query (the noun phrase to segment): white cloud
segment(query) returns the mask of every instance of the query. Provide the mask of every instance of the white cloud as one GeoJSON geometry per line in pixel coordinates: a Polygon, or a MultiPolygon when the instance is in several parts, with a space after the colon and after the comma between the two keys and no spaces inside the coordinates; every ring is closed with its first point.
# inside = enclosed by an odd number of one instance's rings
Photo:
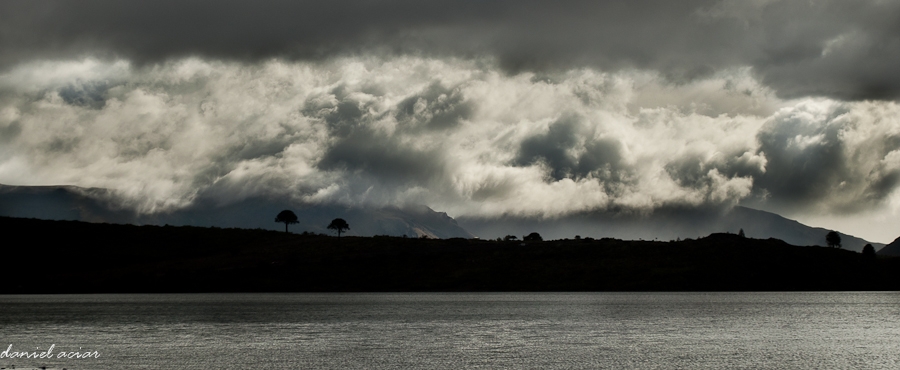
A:
{"type": "Polygon", "coordinates": [[[834,200],[801,199],[795,209],[829,209],[861,199],[880,205],[895,193],[900,131],[898,105],[887,102],[839,103],[827,100],[781,101],[755,81],[747,69],[726,70],[711,77],[676,86],[647,71],[600,72],[586,68],[539,76],[528,72],[512,76],[487,61],[402,57],[387,59],[360,57],[305,63],[274,60],[254,65],[189,58],[137,69],[125,61],[38,62],[11,69],[0,81],[0,184],[70,184],[119,190],[139,212],[152,212],[185,206],[201,196],[224,204],[259,195],[289,197],[303,201],[377,204],[423,203],[454,215],[491,216],[506,214],[552,217],[572,212],[611,209],[651,210],[663,206],[728,206],[757,198],[762,203],[802,191],[815,195],[840,193],[834,200]],[[827,178],[846,185],[841,190],[797,187],[777,180],[814,154],[834,143],[840,162],[827,178]]]}

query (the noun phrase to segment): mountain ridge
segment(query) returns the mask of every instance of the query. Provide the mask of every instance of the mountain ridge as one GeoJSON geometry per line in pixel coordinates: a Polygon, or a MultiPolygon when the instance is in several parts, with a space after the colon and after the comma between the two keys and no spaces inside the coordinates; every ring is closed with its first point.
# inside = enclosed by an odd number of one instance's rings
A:
{"type": "Polygon", "coordinates": [[[370,292],[633,291],[880,291],[900,289],[900,258],[880,258],[833,248],[793,246],[777,239],[758,239],[719,233],[696,239],[672,242],[630,241],[608,238],[588,240],[506,241],[453,238],[437,239],[391,237],[340,237],[257,229],[184,226],[129,225],[0,217],[0,227],[10,239],[22,241],[4,249],[4,257],[11,262],[3,271],[10,276],[24,277],[0,285],[0,294],[288,292],[370,292]]]}
{"type": "MultiPolygon", "coordinates": [[[[482,236],[501,237],[508,234],[520,237],[531,232],[538,232],[546,238],[557,239],[580,237],[609,237],[630,240],[673,240],[689,238],[693,239],[716,233],[737,233],[741,230],[749,237],[764,239],[773,238],[783,240],[790,244],[801,246],[825,245],[825,235],[831,230],[809,226],[773,213],[740,206],[725,210],[717,209],[703,210],[663,209],[649,215],[624,215],[587,212],[551,219],[505,216],[494,219],[465,217],[458,217],[457,221],[465,228],[475,234],[482,236]]],[[[877,250],[885,244],[871,242],[839,231],[844,249],[860,252],[866,244],[872,244],[877,250]]]]}
{"type": "Polygon", "coordinates": [[[142,225],[209,226],[283,230],[284,225],[273,221],[280,210],[288,209],[297,213],[299,223],[288,228],[293,232],[331,233],[326,227],[333,218],[345,218],[352,228],[344,234],[350,236],[367,236],[382,235],[439,238],[450,238],[454,237],[473,238],[473,235],[458,225],[454,219],[442,212],[437,212],[425,206],[419,206],[366,208],[335,205],[322,205],[287,202],[265,197],[250,198],[224,205],[202,200],[178,210],[148,214],[142,214],[120,207],[107,200],[111,192],[105,189],[68,186],[13,186],[0,184],[0,216],[142,225]]]}
{"type": "MultiPolygon", "coordinates": [[[[351,227],[346,236],[369,236],[381,235],[438,238],[494,238],[512,235],[520,238],[532,232],[538,232],[546,239],[573,238],[577,235],[596,238],[609,237],[634,240],[671,240],[700,237],[714,233],[743,231],[749,238],[774,238],[799,246],[824,245],[828,229],[812,227],[773,213],[739,206],[726,210],[691,210],[677,209],[661,210],[651,215],[631,217],[598,213],[581,213],[554,219],[529,218],[504,216],[498,218],[452,217],[423,205],[369,208],[319,204],[303,204],[264,197],[249,198],[224,205],[202,198],[189,206],[175,211],[143,214],[116,205],[112,200],[114,193],[108,189],[71,186],[13,186],[0,184],[0,216],[115,223],[130,223],[138,225],[179,225],[256,228],[280,231],[283,225],[274,222],[274,216],[284,208],[297,212],[299,224],[289,226],[293,232],[331,233],[326,227],[332,218],[345,218],[351,227]]],[[[840,232],[845,249],[860,252],[865,244],[871,244],[880,252],[884,244],[871,242],[840,232]]]]}
{"type": "Polygon", "coordinates": [[[884,247],[877,250],[877,255],[890,256],[900,256],[900,237],[899,237],[884,247]]]}

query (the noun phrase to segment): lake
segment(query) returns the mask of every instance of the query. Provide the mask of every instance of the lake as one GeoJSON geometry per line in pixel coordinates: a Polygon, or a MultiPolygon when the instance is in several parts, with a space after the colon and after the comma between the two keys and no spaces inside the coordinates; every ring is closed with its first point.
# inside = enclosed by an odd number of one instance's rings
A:
{"type": "Polygon", "coordinates": [[[0,349],[15,352],[46,352],[52,344],[51,359],[0,358],[0,367],[90,369],[293,369],[319,368],[386,369],[540,368],[545,369],[600,368],[612,369],[747,368],[759,369],[900,368],[900,292],[827,292],[823,293],[398,293],[294,294],[24,295],[0,296],[0,349]],[[56,358],[73,353],[97,353],[100,357],[56,358]]]}

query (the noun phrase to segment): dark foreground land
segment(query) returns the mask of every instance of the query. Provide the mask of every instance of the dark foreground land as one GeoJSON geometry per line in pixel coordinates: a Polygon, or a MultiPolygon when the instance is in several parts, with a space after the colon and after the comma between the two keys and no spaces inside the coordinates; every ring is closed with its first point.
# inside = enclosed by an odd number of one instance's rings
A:
{"type": "Polygon", "coordinates": [[[236,292],[401,291],[661,291],[900,290],[900,258],[869,257],[853,252],[829,248],[792,246],[778,240],[749,239],[727,234],[714,234],[702,239],[676,242],[624,241],[611,239],[528,242],[504,242],[460,239],[430,240],[389,237],[336,237],[292,234],[262,230],[98,224],[69,221],[51,221],[0,217],[0,229],[4,235],[2,254],[4,275],[0,293],[236,292]]]}

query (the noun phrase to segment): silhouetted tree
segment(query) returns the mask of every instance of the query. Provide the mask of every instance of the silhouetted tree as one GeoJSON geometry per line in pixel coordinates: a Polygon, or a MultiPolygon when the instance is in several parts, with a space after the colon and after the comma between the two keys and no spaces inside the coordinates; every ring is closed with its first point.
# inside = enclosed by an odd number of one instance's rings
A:
{"type": "Polygon", "coordinates": [[[332,220],[330,224],[326,227],[332,230],[336,230],[339,238],[342,232],[350,229],[348,223],[344,220],[340,218],[335,218],[337,219],[332,220]]]}
{"type": "Polygon", "coordinates": [[[543,240],[539,233],[535,232],[533,232],[523,237],[523,240],[526,241],[541,241],[543,240]]]}
{"type": "Polygon", "coordinates": [[[289,210],[283,210],[276,216],[275,221],[276,222],[285,224],[285,232],[288,232],[288,224],[294,224],[298,223],[298,218],[295,213],[289,210]]]}
{"type": "Polygon", "coordinates": [[[745,236],[744,230],[741,228],[739,231],[738,236],[742,238],[746,237],[745,236]]]}
{"type": "Polygon", "coordinates": [[[518,239],[516,236],[512,235],[507,235],[502,239],[505,241],[514,241],[518,239]]]}
{"type": "Polygon", "coordinates": [[[870,259],[874,259],[876,256],[876,252],[874,248],[871,244],[866,244],[862,250],[862,254],[865,258],[870,259]]]}
{"type": "Polygon", "coordinates": [[[826,236],[826,241],[828,246],[834,248],[841,248],[841,239],[840,235],[836,232],[834,231],[830,231],[826,236]]]}

